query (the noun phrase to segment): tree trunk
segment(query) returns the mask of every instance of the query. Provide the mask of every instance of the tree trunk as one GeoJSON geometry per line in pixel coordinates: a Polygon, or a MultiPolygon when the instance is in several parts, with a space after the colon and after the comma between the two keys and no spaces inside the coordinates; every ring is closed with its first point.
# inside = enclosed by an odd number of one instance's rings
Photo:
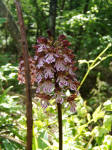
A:
{"type": "Polygon", "coordinates": [[[50,25],[49,23],[50,27],[50,30],[52,34],[52,35],[55,39],[55,32],[56,18],[56,14],[57,4],[57,0],[50,0],[50,15],[49,20],[50,18],[50,25]]]}
{"type": "Polygon", "coordinates": [[[15,42],[14,42],[16,46],[18,51],[20,51],[20,33],[18,28],[10,12],[6,7],[2,0],[0,0],[0,17],[8,19],[7,20],[7,29],[11,35],[11,36],[15,42]]]}

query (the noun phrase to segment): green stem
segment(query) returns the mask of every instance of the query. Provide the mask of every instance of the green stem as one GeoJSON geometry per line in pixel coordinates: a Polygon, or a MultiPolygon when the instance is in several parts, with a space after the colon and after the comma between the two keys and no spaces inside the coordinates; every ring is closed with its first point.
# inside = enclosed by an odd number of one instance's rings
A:
{"type": "Polygon", "coordinates": [[[93,134],[89,141],[85,149],[86,150],[88,150],[89,146],[93,140],[94,138],[93,134]]]}
{"type": "Polygon", "coordinates": [[[78,92],[79,91],[82,85],[86,79],[90,71],[89,67],[86,73],[81,82],[78,88],[78,92]]]}
{"type": "Polygon", "coordinates": [[[106,57],[104,57],[94,65],[91,69],[95,68],[97,66],[103,61],[107,59],[108,57],[112,57],[112,54],[107,55],[106,57]]]}
{"type": "MultiPolygon", "coordinates": [[[[88,64],[88,69],[81,82],[78,88],[79,91],[80,89],[87,77],[90,71],[95,67],[101,62],[107,58],[107,57],[104,59],[98,62],[96,61],[101,58],[101,57],[112,45],[110,42],[105,49],[99,54],[90,66],[88,64]],[[96,64],[95,65],[95,63],[96,63],[96,64]]],[[[111,57],[112,55],[108,55],[108,57],[111,57]]]]}
{"type": "Polygon", "coordinates": [[[91,67],[95,64],[98,59],[109,49],[112,45],[110,42],[105,49],[98,55],[91,65],[91,67]]]}

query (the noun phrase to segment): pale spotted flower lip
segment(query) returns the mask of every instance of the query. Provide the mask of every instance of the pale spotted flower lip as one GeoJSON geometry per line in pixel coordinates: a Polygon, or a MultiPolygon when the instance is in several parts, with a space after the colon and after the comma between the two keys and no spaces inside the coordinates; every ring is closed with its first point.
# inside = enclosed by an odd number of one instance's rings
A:
{"type": "Polygon", "coordinates": [[[64,98],[58,95],[56,98],[56,102],[62,104],[64,102],[64,98]]]}
{"type": "Polygon", "coordinates": [[[42,108],[46,109],[48,107],[48,103],[44,101],[41,101],[42,108]]]}
{"type": "Polygon", "coordinates": [[[53,92],[54,88],[54,84],[50,81],[45,81],[42,86],[44,94],[45,93],[49,93],[53,92]]]}
{"type": "Polygon", "coordinates": [[[65,71],[66,69],[64,62],[61,60],[57,60],[55,64],[55,67],[57,71],[65,71]]]}
{"type": "Polygon", "coordinates": [[[39,86],[38,88],[37,86],[36,93],[40,93],[41,90],[39,86]]]}
{"type": "Polygon", "coordinates": [[[49,103],[47,99],[43,99],[42,98],[41,103],[42,108],[46,109],[48,107],[49,103]]]}
{"type": "Polygon", "coordinates": [[[69,88],[74,91],[77,91],[77,88],[73,81],[69,80],[69,88]]]}
{"type": "Polygon", "coordinates": [[[70,67],[67,67],[67,70],[69,74],[75,77],[77,75],[72,71],[74,70],[70,67]]]}
{"type": "Polygon", "coordinates": [[[35,62],[38,58],[37,54],[35,57],[34,55],[34,57],[35,62]]]}
{"type": "Polygon", "coordinates": [[[37,67],[39,69],[44,66],[44,61],[45,63],[44,57],[43,57],[39,58],[36,68],[37,67]]]}
{"type": "Polygon", "coordinates": [[[62,104],[64,101],[65,94],[62,92],[58,92],[57,94],[56,92],[55,99],[56,97],[56,102],[62,104]]]}
{"type": "Polygon", "coordinates": [[[40,52],[46,51],[47,47],[45,44],[40,44],[37,50],[37,52],[42,53],[40,52]]]}
{"type": "Polygon", "coordinates": [[[44,71],[44,75],[45,79],[50,78],[54,78],[54,69],[51,67],[46,67],[44,71]]]}
{"type": "Polygon", "coordinates": [[[54,61],[55,63],[55,58],[53,53],[49,53],[45,55],[45,62],[49,64],[53,63],[54,61]]]}
{"type": "Polygon", "coordinates": [[[71,63],[71,58],[65,54],[63,55],[64,57],[64,61],[67,63],[71,63]]]}
{"type": "Polygon", "coordinates": [[[68,86],[67,77],[66,77],[63,75],[59,75],[56,81],[57,82],[58,82],[60,87],[63,88],[66,86],[68,86]]]}
{"type": "Polygon", "coordinates": [[[43,73],[39,72],[36,79],[36,82],[39,84],[42,80],[43,79],[42,74],[43,73]]]}

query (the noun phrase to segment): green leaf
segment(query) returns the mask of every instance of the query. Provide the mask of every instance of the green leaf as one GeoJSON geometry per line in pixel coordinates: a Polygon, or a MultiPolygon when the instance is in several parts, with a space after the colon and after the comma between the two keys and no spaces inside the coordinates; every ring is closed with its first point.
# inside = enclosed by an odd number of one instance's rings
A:
{"type": "Polygon", "coordinates": [[[109,148],[105,145],[100,145],[102,146],[96,146],[91,150],[110,150],[112,149],[107,149],[109,148]]]}
{"type": "Polygon", "coordinates": [[[110,100],[108,100],[103,104],[105,108],[105,110],[110,111],[112,111],[112,101],[110,100]]]}
{"type": "Polygon", "coordinates": [[[2,24],[6,22],[8,20],[5,18],[0,18],[0,24],[2,24]]]}
{"type": "Polygon", "coordinates": [[[104,117],[103,126],[109,131],[111,131],[112,121],[112,115],[105,115],[104,117]]]}
{"type": "Polygon", "coordinates": [[[106,128],[97,126],[92,130],[92,134],[96,137],[102,137],[105,136],[103,135],[107,133],[107,132],[106,128]]]}
{"type": "Polygon", "coordinates": [[[83,124],[85,125],[81,125],[78,129],[78,133],[81,134],[82,130],[83,132],[84,130],[87,126],[87,124],[83,124]]]}
{"type": "Polygon", "coordinates": [[[34,150],[38,150],[38,142],[37,139],[38,141],[37,133],[35,136],[34,127],[33,125],[33,140],[32,149],[34,150]]]}
{"type": "Polygon", "coordinates": [[[3,144],[5,148],[5,150],[15,150],[11,143],[8,139],[5,139],[3,142],[3,144]]]}
{"type": "Polygon", "coordinates": [[[42,131],[38,137],[38,146],[40,149],[44,149],[48,147],[46,143],[44,143],[42,139],[46,140],[47,142],[48,140],[48,138],[47,131],[43,131],[43,133],[42,131]]]}
{"type": "Polygon", "coordinates": [[[101,104],[95,111],[92,116],[93,116],[93,121],[96,122],[98,121],[96,120],[103,118],[105,113],[105,112],[101,110],[101,104]]]}
{"type": "Polygon", "coordinates": [[[7,96],[6,95],[10,90],[11,88],[12,90],[13,86],[11,86],[5,90],[4,91],[2,95],[0,95],[0,100],[1,100],[5,97],[3,96],[7,96]]]}
{"type": "Polygon", "coordinates": [[[6,79],[3,74],[4,73],[0,72],[0,80],[2,81],[6,81],[6,79]]]}
{"type": "Polygon", "coordinates": [[[103,144],[110,146],[108,147],[111,148],[112,144],[112,136],[110,135],[106,135],[104,138],[103,144]]]}

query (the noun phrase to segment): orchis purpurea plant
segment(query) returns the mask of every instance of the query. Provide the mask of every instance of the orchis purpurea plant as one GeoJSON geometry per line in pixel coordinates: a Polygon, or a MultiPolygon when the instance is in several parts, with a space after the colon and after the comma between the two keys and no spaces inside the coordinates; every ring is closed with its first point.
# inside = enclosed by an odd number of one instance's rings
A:
{"type": "MultiPolygon", "coordinates": [[[[51,36],[48,37],[50,38],[39,37],[37,40],[37,45],[33,46],[35,50],[35,54],[34,58],[29,57],[29,65],[31,80],[31,85],[35,84],[36,86],[36,96],[41,99],[41,104],[43,108],[46,108],[49,104],[50,99],[55,99],[58,109],[58,113],[59,133],[59,150],[62,150],[63,145],[62,130],[62,117],[61,104],[65,101],[69,102],[69,103],[71,107],[71,111],[73,112],[77,111],[75,109],[76,106],[74,100],[78,93],[78,90],[77,90],[79,83],[76,78],[76,74],[75,73],[76,69],[75,64],[74,55],[72,50],[68,48],[70,46],[70,42],[68,41],[64,35],[60,35],[56,41],[55,42],[51,36]],[[71,93],[71,95],[67,97],[66,92],[68,89],[71,93]]],[[[25,73],[24,60],[21,58],[19,66],[18,79],[20,84],[25,83],[25,73]]]]}
{"type": "MultiPolygon", "coordinates": [[[[36,90],[36,94],[41,100],[42,107],[46,108],[48,106],[50,98],[51,99],[55,99],[57,104],[58,103],[62,104],[65,100],[68,101],[71,106],[71,111],[75,111],[75,106],[74,99],[78,93],[77,90],[79,83],[76,78],[76,74],[75,73],[76,69],[75,64],[74,55],[72,50],[67,47],[70,46],[70,42],[68,41],[64,35],[60,35],[56,41],[55,42],[50,38],[39,37],[37,40],[37,45],[33,46],[35,50],[35,54],[34,58],[29,57],[29,63],[30,69],[31,81],[32,85],[35,83],[37,87],[36,90]],[[70,90],[72,94],[68,97],[66,95],[66,90],[70,90]]],[[[19,65],[18,79],[20,84],[25,83],[25,77],[24,79],[25,71],[24,65],[24,61],[21,57],[19,65]]]]}

